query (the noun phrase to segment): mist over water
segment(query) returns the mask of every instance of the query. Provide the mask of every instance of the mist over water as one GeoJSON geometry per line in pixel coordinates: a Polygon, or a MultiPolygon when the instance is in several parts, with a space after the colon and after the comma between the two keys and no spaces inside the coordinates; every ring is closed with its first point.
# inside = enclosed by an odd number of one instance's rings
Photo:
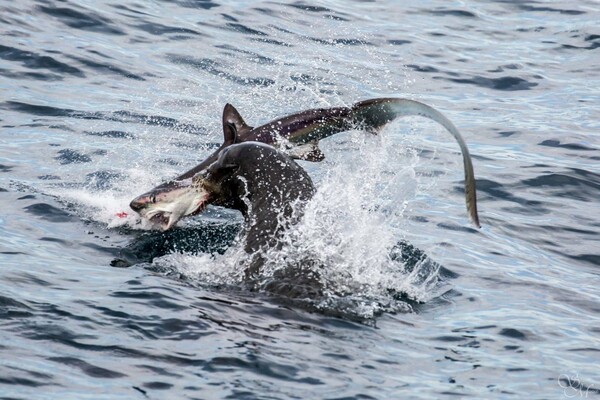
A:
{"type": "Polygon", "coordinates": [[[598,286],[600,205],[598,94],[598,5],[593,2],[492,2],[400,4],[389,2],[288,3],[215,1],[95,2],[83,0],[48,2],[30,0],[0,4],[0,341],[0,397],[23,398],[355,398],[591,398],[599,396],[598,348],[600,321],[598,286]],[[127,207],[132,198],[198,164],[222,142],[221,111],[229,101],[253,127],[304,108],[350,105],[364,99],[390,96],[418,99],[442,111],[463,133],[474,161],[482,229],[472,228],[464,206],[462,161],[455,141],[437,124],[420,118],[399,119],[375,135],[357,130],[340,134],[319,143],[327,158],[321,163],[302,162],[318,188],[301,221],[286,232],[284,249],[268,254],[267,263],[255,282],[245,280],[240,214],[213,207],[201,215],[180,222],[175,230],[159,233],[127,207]],[[317,278],[319,291],[306,296],[290,271],[317,278]],[[301,296],[285,296],[272,289],[291,284],[301,296]]]}

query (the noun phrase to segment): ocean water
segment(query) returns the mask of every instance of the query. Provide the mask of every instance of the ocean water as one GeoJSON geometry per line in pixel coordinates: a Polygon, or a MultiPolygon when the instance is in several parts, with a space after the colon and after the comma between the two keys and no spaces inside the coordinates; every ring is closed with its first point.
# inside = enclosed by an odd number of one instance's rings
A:
{"type": "Polygon", "coordinates": [[[600,3],[593,1],[356,1],[296,2],[193,0],[153,1],[0,1],[0,399],[353,399],[430,398],[543,399],[600,397],[600,61],[600,3]],[[197,164],[221,142],[221,111],[229,101],[252,126],[307,108],[349,105],[364,99],[389,96],[416,99],[439,109],[455,123],[467,142],[474,161],[482,229],[471,226],[464,207],[462,162],[457,146],[440,126],[419,118],[398,119],[377,135],[352,130],[320,142],[327,159],[321,163],[302,162],[318,188],[301,222],[286,234],[291,245],[270,255],[265,282],[289,261],[309,256],[322,264],[326,293],[310,299],[293,299],[270,293],[263,287],[245,288],[240,267],[243,256],[237,236],[243,221],[236,212],[214,208],[166,233],[156,232],[127,207],[133,197],[197,164]]]}

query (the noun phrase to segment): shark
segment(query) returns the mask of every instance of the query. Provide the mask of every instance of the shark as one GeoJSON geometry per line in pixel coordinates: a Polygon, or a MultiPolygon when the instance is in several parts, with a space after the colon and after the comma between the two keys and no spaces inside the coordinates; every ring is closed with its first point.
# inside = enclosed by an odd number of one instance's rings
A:
{"type": "MultiPolygon", "coordinates": [[[[341,132],[358,129],[376,133],[387,124],[401,117],[412,116],[419,116],[432,120],[444,127],[457,143],[463,158],[465,203],[469,218],[476,227],[481,228],[477,207],[476,185],[473,164],[466,142],[454,124],[438,110],[422,102],[401,98],[376,98],[358,102],[348,107],[336,107],[309,109],[279,118],[257,127],[249,126],[234,106],[226,104],[222,113],[223,143],[214,152],[196,166],[171,180],[165,182],[133,199],[130,204],[131,209],[163,230],[171,229],[182,218],[199,214],[206,208],[207,192],[199,185],[194,184],[194,177],[201,175],[217,160],[224,150],[233,145],[246,142],[258,142],[278,149],[293,159],[320,162],[326,157],[318,146],[319,141],[341,132]]],[[[212,201],[213,205],[228,207],[227,203],[212,201]]]]}

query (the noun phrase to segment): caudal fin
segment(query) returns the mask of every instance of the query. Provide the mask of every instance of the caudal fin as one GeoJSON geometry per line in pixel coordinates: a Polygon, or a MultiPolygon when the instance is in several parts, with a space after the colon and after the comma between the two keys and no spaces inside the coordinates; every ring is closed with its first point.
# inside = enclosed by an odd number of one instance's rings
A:
{"type": "Polygon", "coordinates": [[[470,218],[475,226],[481,227],[477,210],[476,185],[472,161],[466,144],[459,132],[452,122],[437,110],[423,103],[412,100],[392,98],[381,98],[377,99],[368,100],[357,103],[352,107],[352,115],[354,122],[367,128],[371,129],[378,128],[399,117],[406,116],[421,116],[432,120],[443,126],[456,140],[460,148],[463,158],[465,178],[465,197],[467,210],[470,218]]]}

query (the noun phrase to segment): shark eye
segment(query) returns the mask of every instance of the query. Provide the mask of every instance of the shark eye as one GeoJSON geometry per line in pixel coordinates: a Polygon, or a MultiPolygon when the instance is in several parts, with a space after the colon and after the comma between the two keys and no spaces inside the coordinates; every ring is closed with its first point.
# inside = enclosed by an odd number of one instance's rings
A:
{"type": "Polygon", "coordinates": [[[156,195],[152,194],[154,195],[151,195],[150,200],[151,203],[156,203],[156,195]]]}

